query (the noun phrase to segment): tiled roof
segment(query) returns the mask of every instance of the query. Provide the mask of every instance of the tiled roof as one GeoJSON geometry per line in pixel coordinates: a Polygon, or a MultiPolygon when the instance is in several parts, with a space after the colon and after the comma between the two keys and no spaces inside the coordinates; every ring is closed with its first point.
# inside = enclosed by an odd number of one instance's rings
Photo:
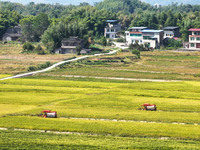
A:
{"type": "Polygon", "coordinates": [[[200,28],[192,28],[187,31],[200,31],[200,28]]]}

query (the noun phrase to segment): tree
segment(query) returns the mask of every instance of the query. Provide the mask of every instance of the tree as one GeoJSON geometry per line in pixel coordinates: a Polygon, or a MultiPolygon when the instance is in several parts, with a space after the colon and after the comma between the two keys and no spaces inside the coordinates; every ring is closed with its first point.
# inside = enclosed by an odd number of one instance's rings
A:
{"type": "Polygon", "coordinates": [[[82,47],[80,45],[76,47],[76,51],[77,55],[80,55],[80,53],[82,49],[82,47]]]}
{"type": "Polygon", "coordinates": [[[101,44],[105,47],[107,45],[107,41],[106,37],[102,36],[101,40],[101,44]]]}
{"type": "Polygon", "coordinates": [[[29,16],[29,17],[24,18],[20,20],[20,24],[22,29],[22,34],[27,41],[33,41],[34,34],[33,25],[33,19],[34,17],[33,16],[29,16]]]}
{"type": "Polygon", "coordinates": [[[82,22],[73,21],[69,23],[70,22],[67,22],[63,23],[62,20],[59,24],[55,25],[53,25],[47,29],[42,37],[42,41],[46,47],[49,51],[49,52],[53,53],[55,49],[60,47],[61,45],[61,41],[65,38],[69,38],[71,36],[79,36],[77,37],[84,39],[87,43],[88,39],[88,29],[86,25],[82,22]]]}
{"type": "Polygon", "coordinates": [[[40,39],[44,32],[48,27],[50,23],[47,15],[48,14],[42,13],[40,14],[33,19],[33,25],[34,37],[34,41],[40,41],[40,39]]]}
{"type": "Polygon", "coordinates": [[[26,53],[31,52],[35,49],[33,48],[35,48],[31,43],[27,42],[23,44],[23,52],[28,52],[26,53]]]}

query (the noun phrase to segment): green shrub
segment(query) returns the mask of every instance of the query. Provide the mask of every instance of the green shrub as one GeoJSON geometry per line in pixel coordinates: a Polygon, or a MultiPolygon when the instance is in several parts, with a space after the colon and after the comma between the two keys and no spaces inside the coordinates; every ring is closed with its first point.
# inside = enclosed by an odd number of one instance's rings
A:
{"type": "Polygon", "coordinates": [[[119,38],[114,41],[118,42],[126,42],[126,39],[122,38],[119,38]]]}
{"type": "Polygon", "coordinates": [[[29,42],[27,42],[23,44],[23,52],[34,52],[32,51],[36,48],[29,42]]]}
{"type": "Polygon", "coordinates": [[[44,55],[45,53],[45,52],[41,46],[42,45],[37,45],[39,46],[35,47],[34,51],[38,53],[36,54],[44,55]]]}
{"type": "Polygon", "coordinates": [[[37,69],[38,68],[34,66],[30,66],[28,69],[28,71],[36,71],[37,69]]]}
{"type": "Polygon", "coordinates": [[[140,51],[135,49],[134,49],[131,51],[133,52],[131,53],[136,55],[139,60],[140,58],[140,51]]]}
{"type": "Polygon", "coordinates": [[[36,67],[34,66],[30,66],[28,69],[28,71],[34,71],[42,69],[44,69],[51,66],[52,64],[49,62],[44,63],[46,64],[40,64],[36,67]]]}

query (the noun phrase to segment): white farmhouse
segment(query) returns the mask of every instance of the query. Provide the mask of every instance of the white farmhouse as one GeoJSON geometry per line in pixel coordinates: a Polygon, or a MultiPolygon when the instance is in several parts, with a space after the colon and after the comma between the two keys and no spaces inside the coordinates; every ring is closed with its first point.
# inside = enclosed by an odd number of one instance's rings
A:
{"type": "Polygon", "coordinates": [[[144,30],[142,31],[143,37],[143,44],[146,44],[144,43],[148,44],[148,47],[153,48],[160,48],[160,47],[163,43],[164,31],[162,30],[144,30]]]}
{"type": "Polygon", "coordinates": [[[191,32],[189,36],[189,43],[188,48],[192,50],[200,50],[200,28],[190,28],[192,29],[187,30],[191,32]]]}
{"type": "Polygon", "coordinates": [[[137,42],[139,44],[143,44],[143,40],[142,31],[148,28],[146,27],[132,27],[128,29],[130,30],[125,32],[126,34],[126,42],[129,46],[132,42],[133,44],[137,42]]]}
{"type": "Polygon", "coordinates": [[[164,34],[163,30],[155,30],[147,29],[147,27],[133,27],[129,28],[129,31],[126,31],[126,42],[129,46],[132,42],[133,44],[137,42],[139,44],[144,44],[142,45],[148,44],[148,47],[151,48],[159,48],[163,43],[163,38],[164,34]]]}
{"type": "Polygon", "coordinates": [[[107,20],[106,22],[107,24],[104,30],[106,30],[104,32],[104,36],[107,38],[111,38],[112,39],[117,38],[117,33],[121,30],[121,26],[118,22],[118,20],[107,20]]]}

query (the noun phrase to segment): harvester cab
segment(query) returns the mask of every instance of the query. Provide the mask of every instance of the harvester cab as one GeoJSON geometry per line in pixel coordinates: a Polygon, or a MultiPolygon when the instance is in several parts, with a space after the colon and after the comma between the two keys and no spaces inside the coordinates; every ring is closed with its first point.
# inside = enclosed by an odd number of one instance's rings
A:
{"type": "Polygon", "coordinates": [[[140,110],[145,110],[156,111],[157,109],[156,105],[154,104],[153,104],[146,103],[140,106],[142,107],[138,109],[140,110]]]}
{"type": "Polygon", "coordinates": [[[49,118],[57,118],[57,112],[55,111],[48,110],[44,110],[40,112],[42,113],[39,115],[40,117],[49,118]]]}

